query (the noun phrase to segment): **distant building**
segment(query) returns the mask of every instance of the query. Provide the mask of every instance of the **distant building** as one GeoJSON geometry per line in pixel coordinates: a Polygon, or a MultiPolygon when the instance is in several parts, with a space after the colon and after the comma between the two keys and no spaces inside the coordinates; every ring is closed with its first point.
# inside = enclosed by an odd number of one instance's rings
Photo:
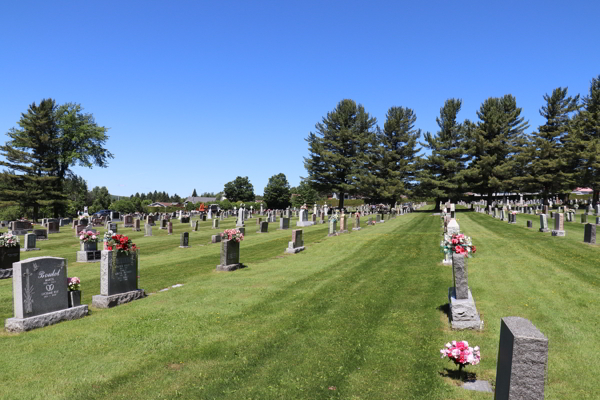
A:
{"type": "Polygon", "coordinates": [[[180,203],[162,202],[155,202],[153,203],[148,205],[148,207],[165,207],[163,208],[172,207],[183,208],[183,207],[180,203]]]}
{"type": "Polygon", "coordinates": [[[572,191],[571,194],[580,195],[589,195],[593,194],[593,189],[589,188],[581,188],[579,187],[572,191]]]}
{"type": "Polygon", "coordinates": [[[184,206],[185,205],[190,202],[194,204],[201,203],[212,203],[216,201],[216,197],[195,197],[189,196],[191,197],[186,198],[184,202],[184,206]]]}

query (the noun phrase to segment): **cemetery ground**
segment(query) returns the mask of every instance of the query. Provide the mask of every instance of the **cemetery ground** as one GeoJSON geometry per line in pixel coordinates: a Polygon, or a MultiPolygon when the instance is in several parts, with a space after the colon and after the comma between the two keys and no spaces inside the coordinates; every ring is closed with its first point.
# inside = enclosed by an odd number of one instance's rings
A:
{"type": "MultiPolygon", "coordinates": [[[[478,253],[469,260],[469,282],[485,325],[483,332],[450,330],[446,313],[448,287],[452,285],[452,267],[442,265],[440,218],[428,212],[416,212],[366,228],[366,218],[361,218],[362,231],[327,238],[328,223],[304,228],[305,251],[292,255],[283,254],[292,230],[277,231],[278,223],[271,223],[267,234],[256,234],[255,219],[246,221],[247,236],[241,244],[240,261],[249,267],[233,272],[216,272],[221,244],[210,244],[210,235],[235,226],[234,217],[221,222],[221,230],[210,229],[210,221],[201,222],[198,233],[175,219],[173,236],[155,226],[152,238],[119,225],[119,233],[129,235],[140,248],[139,287],[153,294],[144,299],[106,310],[92,308],[88,317],[20,334],[0,333],[2,352],[0,395],[1,399],[138,399],[331,399],[493,399],[493,394],[460,389],[454,365],[440,358],[439,350],[450,340],[466,340],[481,347],[482,364],[465,368],[473,376],[494,383],[501,317],[518,316],[531,320],[550,341],[545,399],[599,399],[597,380],[600,369],[598,299],[600,247],[583,244],[583,224],[565,222],[566,238],[538,232],[539,216],[518,215],[518,225],[510,225],[483,214],[458,211],[457,216],[462,232],[472,237],[478,253]],[[190,249],[179,249],[180,232],[190,232],[190,249]],[[534,230],[524,227],[528,219],[534,220],[534,230]],[[185,286],[159,292],[178,283],[185,286]]],[[[75,263],[79,243],[70,227],[61,227],[61,232],[44,241],[34,256],[55,256],[67,258],[69,275],[82,278],[83,304],[91,304],[91,296],[100,293],[99,263],[75,263]]],[[[12,281],[0,279],[0,315],[3,320],[12,316],[12,281]]]]}

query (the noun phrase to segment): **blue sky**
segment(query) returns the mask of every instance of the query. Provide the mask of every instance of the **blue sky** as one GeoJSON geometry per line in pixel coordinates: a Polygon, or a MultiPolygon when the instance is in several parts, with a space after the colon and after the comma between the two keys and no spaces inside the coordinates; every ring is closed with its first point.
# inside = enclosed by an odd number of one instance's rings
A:
{"type": "Polygon", "coordinates": [[[108,168],[74,169],[87,180],[89,188],[105,185],[112,194],[125,195],[156,190],[187,197],[193,190],[217,192],[237,176],[248,176],[257,194],[262,194],[269,177],[283,172],[294,187],[306,173],[302,158],[308,155],[305,139],[317,123],[345,97],[360,102],[382,127],[387,110],[393,106],[411,107],[418,116],[416,128],[436,133],[435,119],[445,100],[452,97],[464,100],[460,119],[476,120],[476,111],[485,98],[513,94],[533,130],[543,123],[538,111],[543,104],[543,95],[560,86],[569,88],[569,94],[588,93],[590,79],[600,74],[600,29],[597,23],[600,7],[599,1],[425,1],[421,2],[335,1],[212,1],[7,1],[0,3],[3,31],[0,41],[0,132],[7,132],[32,102],[51,97],[59,103],[76,102],[95,116],[97,123],[110,128],[107,147],[115,156],[108,168]]]}

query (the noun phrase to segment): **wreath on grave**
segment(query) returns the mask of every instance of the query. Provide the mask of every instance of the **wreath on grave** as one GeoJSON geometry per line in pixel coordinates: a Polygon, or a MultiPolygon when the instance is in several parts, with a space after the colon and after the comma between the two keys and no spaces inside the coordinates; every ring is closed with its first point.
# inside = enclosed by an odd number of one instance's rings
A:
{"type": "Polygon", "coordinates": [[[223,241],[228,240],[232,240],[239,243],[240,242],[244,239],[244,235],[237,229],[226,229],[225,231],[221,233],[221,237],[223,241]]]}
{"type": "Polygon", "coordinates": [[[445,254],[454,253],[458,254],[462,254],[470,258],[474,255],[476,251],[476,247],[472,243],[471,238],[462,234],[454,234],[451,236],[446,235],[443,242],[442,246],[442,250],[445,254]]]}
{"type": "Polygon", "coordinates": [[[98,241],[97,236],[95,232],[91,231],[81,231],[80,234],[79,238],[81,242],[86,243],[94,243],[98,241]]]}
{"type": "Polygon", "coordinates": [[[19,237],[8,232],[3,235],[0,235],[0,247],[15,247],[19,245],[19,237]]]}

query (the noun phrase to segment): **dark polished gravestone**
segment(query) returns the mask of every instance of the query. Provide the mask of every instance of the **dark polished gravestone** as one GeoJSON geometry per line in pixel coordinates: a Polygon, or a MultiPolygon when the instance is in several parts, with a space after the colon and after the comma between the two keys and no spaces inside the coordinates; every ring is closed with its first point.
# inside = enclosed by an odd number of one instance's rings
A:
{"type": "Polygon", "coordinates": [[[128,253],[117,250],[103,250],[101,253],[100,284],[100,295],[96,295],[92,297],[92,306],[99,308],[109,308],[145,297],[145,291],[142,289],[138,289],[138,254],[135,252],[128,253]]]}
{"type": "Polygon", "coordinates": [[[183,232],[180,237],[180,248],[189,248],[189,233],[187,232],[183,232]]]}
{"type": "Polygon", "coordinates": [[[134,227],[133,220],[133,216],[131,215],[125,215],[124,218],[124,223],[123,227],[126,228],[132,228],[134,227]]]}
{"type": "Polygon", "coordinates": [[[13,274],[13,263],[20,261],[20,246],[18,243],[17,246],[11,247],[0,247],[0,279],[4,279],[11,278],[13,274]]]}
{"type": "Polygon", "coordinates": [[[597,225],[589,223],[585,225],[584,236],[584,241],[585,243],[596,244],[596,226],[597,225]]]}
{"type": "Polygon", "coordinates": [[[240,252],[240,243],[233,240],[229,240],[221,242],[221,264],[217,265],[216,270],[219,271],[232,271],[246,267],[239,262],[240,252]]]}
{"type": "Polygon", "coordinates": [[[41,240],[48,240],[48,237],[47,230],[43,229],[34,229],[33,232],[36,236],[36,240],[40,241],[41,240]]]}
{"type": "Polygon", "coordinates": [[[10,230],[13,235],[23,235],[27,233],[33,229],[32,223],[28,221],[13,221],[9,223],[10,229],[10,230]]]}
{"type": "Polygon", "coordinates": [[[259,226],[259,231],[258,229],[257,233],[268,233],[268,225],[269,225],[267,221],[262,221],[259,226]]]}
{"type": "Polygon", "coordinates": [[[84,305],[68,308],[67,260],[63,258],[51,257],[36,257],[15,263],[13,267],[13,292],[14,318],[10,318],[5,321],[6,330],[12,332],[22,332],[57,323],[63,321],[81,318],[88,314],[88,306],[84,305]]]}

